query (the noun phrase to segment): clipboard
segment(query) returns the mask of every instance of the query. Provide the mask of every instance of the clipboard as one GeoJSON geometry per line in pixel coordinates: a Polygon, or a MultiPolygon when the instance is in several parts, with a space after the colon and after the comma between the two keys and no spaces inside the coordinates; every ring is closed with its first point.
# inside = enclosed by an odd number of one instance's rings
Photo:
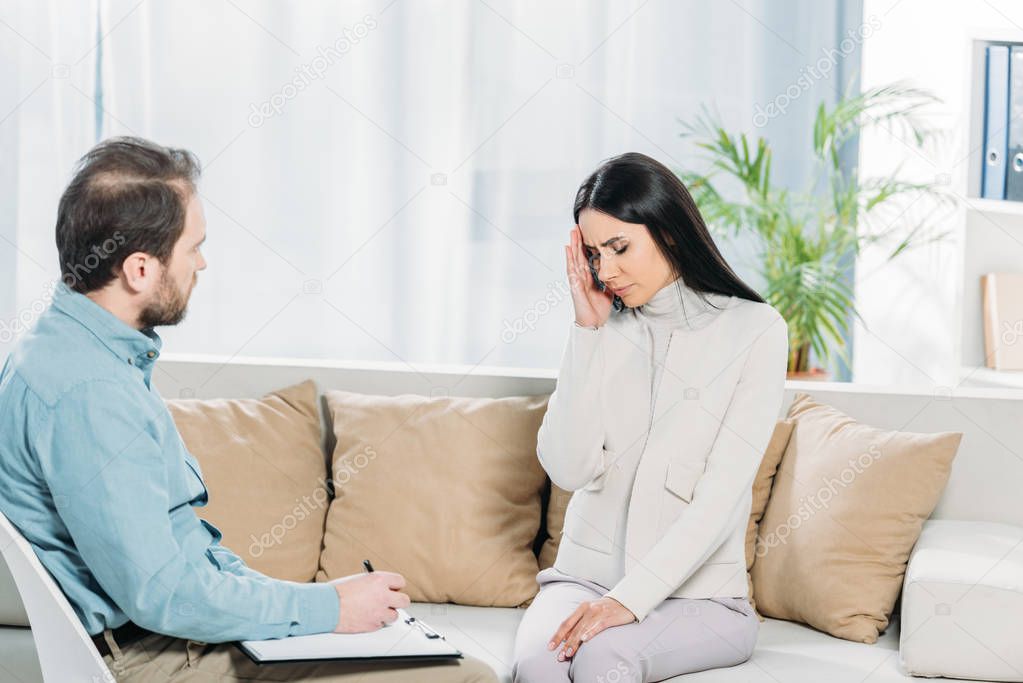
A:
{"type": "Polygon", "coordinates": [[[404,610],[398,609],[398,619],[374,632],[351,634],[326,633],[277,639],[237,641],[236,645],[257,664],[269,664],[279,662],[302,662],[335,660],[350,661],[404,661],[458,659],[463,657],[461,651],[449,644],[442,635],[404,610]]]}

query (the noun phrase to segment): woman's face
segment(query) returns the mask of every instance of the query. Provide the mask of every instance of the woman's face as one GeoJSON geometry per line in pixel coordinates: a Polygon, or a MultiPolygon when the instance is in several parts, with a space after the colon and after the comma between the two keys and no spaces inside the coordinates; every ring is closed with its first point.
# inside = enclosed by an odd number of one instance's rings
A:
{"type": "Polygon", "coordinates": [[[624,222],[606,214],[592,209],[583,209],[579,216],[579,225],[583,238],[583,252],[599,277],[629,308],[643,305],[660,289],[675,279],[668,262],[662,255],[645,225],[624,222]]]}

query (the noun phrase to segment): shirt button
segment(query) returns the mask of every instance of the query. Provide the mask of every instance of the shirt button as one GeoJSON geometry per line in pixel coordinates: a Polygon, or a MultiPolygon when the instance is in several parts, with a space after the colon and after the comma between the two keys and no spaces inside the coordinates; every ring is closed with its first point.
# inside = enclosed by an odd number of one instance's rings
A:
{"type": "Polygon", "coordinates": [[[156,355],[154,351],[150,351],[146,353],[147,357],[151,359],[155,357],[155,355],[156,355]]]}
{"type": "Polygon", "coordinates": [[[135,364],[134,363],[133,359],[131,358],[128,359],[128,364],[131,365],[135,364]]]}

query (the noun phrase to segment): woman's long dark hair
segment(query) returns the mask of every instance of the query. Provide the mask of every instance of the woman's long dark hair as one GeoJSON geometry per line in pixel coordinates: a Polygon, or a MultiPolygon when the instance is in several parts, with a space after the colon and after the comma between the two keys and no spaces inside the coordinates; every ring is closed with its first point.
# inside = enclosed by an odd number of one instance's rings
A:
{"type": "MultiPolygon", "coordinates": [[[[763,303],[763,298],[740,279],[724,259],[713,240],[691,195],[681,180],[663,164],[641,153],[626,153],[607,160],[583,182],[577,193],[574,205],[574,216],[576,224],[583,209],[593,209],[628,223],[645,225],[658,248],[675,274],[688,287],[698,292],[732,296],[763,303]]],[[[620,297],[614,297],[614,308],[619,311],[624,307],[620,297]]]]}

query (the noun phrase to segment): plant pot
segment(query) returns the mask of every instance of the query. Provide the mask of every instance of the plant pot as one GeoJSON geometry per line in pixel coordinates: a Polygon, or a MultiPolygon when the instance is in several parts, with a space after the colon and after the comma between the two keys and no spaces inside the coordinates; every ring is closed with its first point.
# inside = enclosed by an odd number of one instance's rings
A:
{"type": "Polygon", "coordinates": [[[788,371],[786,377],[788,380],[803,381],[827,381],[831,379],[831,373],[822,368],[811,368],[810,370],[804,371],[788,371]]]}

